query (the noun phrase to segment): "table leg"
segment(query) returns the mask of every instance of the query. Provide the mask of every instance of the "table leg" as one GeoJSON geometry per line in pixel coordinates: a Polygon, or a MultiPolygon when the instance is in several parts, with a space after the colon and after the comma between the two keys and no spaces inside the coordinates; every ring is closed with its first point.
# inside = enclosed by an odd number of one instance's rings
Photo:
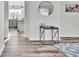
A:
{"type": "Polygon", "coordinates": [[[59,42],[59,28],[58,31],[58,41],[56,42],[59,42]]]}
{"type": "Polygon", "coordinates": [[[60,42],[59,41],[59,29],[57,29],[57,39],[56,43],[60,42]]]}
{"type": "Polygon", "coordinates": [[[40,42],[41,40],[42,32],[41,31],[41,27],[40,30],[40,35],[39,33],[40,37],[40,42]]]}
{"type": "Polygon", "coordinates": [[[51,32],[52,42],[53,40],[53,30],[52,28],[51,32]]]}
{"type": "Polygon", "coordinates": [[[42,42],[44,45],[45,37],[45,29],[43,29],[43,38],[42,42]]]}

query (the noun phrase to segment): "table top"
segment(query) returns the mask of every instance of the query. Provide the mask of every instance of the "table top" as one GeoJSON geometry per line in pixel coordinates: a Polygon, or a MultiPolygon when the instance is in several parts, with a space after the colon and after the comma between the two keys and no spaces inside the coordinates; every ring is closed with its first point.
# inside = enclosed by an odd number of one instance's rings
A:
{"type": "Polygon", "coordinates": [[[40,26],[40,28],[47,29],[60,29],[58,27],[50,26],[40,26]]]}

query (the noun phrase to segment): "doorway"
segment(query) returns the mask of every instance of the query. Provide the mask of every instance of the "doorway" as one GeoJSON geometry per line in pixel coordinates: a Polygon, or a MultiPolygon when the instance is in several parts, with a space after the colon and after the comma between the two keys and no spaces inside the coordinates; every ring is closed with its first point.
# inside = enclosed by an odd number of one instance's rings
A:
{"type": "Polygon", "coordinates": [[[7,34],[7,38],[4,37],[4,43],[8,41],[13,34],[14,33],[18,32],[16,33],[20,32],[24,32],[24,11],[25,13],[24,6],[25,8],[24,3],[24,1],[9,1],[7,2],[8,6],[7,5],[8,9],[7,7],[8,11],[6,14],[7,15],[9,16],[7,16],[8,18],[9,19],[5,19],[5,31],[4,29],[6,36],[7,34]],[[6,29],[7,27],[7,31],[6,29]],[[6,27],[6,25],[7,25],[7,26],[6,27]],[[8,14],[7,14],[7,13],[8,13],[8,14]]]}
{"type": "Polygon", "coordinates": [[[11,1],[7,2],[9,3],[9,29],[15,29],[19,32],[23,31],[24,29],[23,30],[24,26],[24,1],[11,1]]]}

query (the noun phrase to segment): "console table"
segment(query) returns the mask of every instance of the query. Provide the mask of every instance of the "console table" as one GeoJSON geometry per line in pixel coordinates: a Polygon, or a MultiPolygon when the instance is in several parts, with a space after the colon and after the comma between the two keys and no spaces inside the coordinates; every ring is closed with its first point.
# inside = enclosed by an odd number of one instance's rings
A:
{"type": "Polygon", "coordinates": [[[45,30],[51,30],[51,33],[52,37],[51,38],[54,43],[54,39],[53,41],[54,37],[56,37],[57,34],[58,39],[55,41],[58,42],[59,40],[59,28],[58,27],[50,26],[40,26],[40,42],[41,40],[44,45],[45,37],[45,30]],[[56,30],[56,32],[55,33],[52,31],[56,30]],[[43,37],[43,41],[42,39],[43,37]]]}

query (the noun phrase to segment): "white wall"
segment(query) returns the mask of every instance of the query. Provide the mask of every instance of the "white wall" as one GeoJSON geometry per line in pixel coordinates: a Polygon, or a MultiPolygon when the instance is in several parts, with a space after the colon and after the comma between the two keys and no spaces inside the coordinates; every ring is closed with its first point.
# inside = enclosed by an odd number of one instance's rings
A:
{"type": "MultiPolygon", "coordinates": [[[[26,7],[25,6],[26,10],[27,11],[29,12],[24,13],[27,15],[25,17],[28,19],[24,19],[28,21],[25,21],[25,28],[27,28],[27,30],[25,29],[26,34],[28,34],[30,40],[39,40],[39,24],[41,23],[45,23],[46,25],[50,25],[59,27],[60,31],[60,37],[73,37],[71,36],[75,37],[79,37],[79,26],[78,28],[79,22],[79,13],[77,12],[65,12],[65,4],[78,4],[79,2],[75,1],[77,2],[71,2],[73,1],[69,2],[70,1],[66,2],[68,1],[59,2],[55,1],[57,2],[53,1],[55,2],[52,1],[52,3],[54,6],[54,10],[52,14],[53,15],[48,16],[44,16],[40,15],[40,13],[38,11],[38,7],[40,3],[40,1],[38,2],[39,1],[35,2],[36,1],[33,2],[32,0],[30,3],[29,1],[26,7]]],[[[46,39],[50,39],[49,36],[50,38],[49,34],[50,36],[49,32],[45,34],[48,34],[46,35],[46,39]]]]}
{"type": "Polygon", "coordinates": [[[2,52],[4,47],[4,2],[2,1],[0,1],[0,56],[2,52]]]}
{"type": "Polygon", "coordinates": [[[4,4],[4,36],[7,37],[8,37],[8,31],[9,29],[8,30],[9,25],[8,14],[8,10],[9,12],[8,7],[8,1],[5,1],[4,4]]]}
{"type": "Polygon", "coordinates": [[[79,37],[79,12],[65,12],[65,4],[79,4],[79,2],[78,1],[74,2],[76,1],[72,2],[73,1],[69,2],[64,2],[66,1],[62,2],[61,3],[61,7],[60,5],[61,10],[60,11],[61,15],[60,26],[60,36],[67,37],[79,37]]]}
{"type": "MultiPolygon", "coordinates": [[[[39,24],[41,23],[45,23],[46,25],[50,25],[60,27],[60,14],[59,16],[60,12],[60,5],[59,7],[60,3],[61,2],[51,2],[54,6],[54,10],[52,14],[53,15],[48,16],[44,16],[40,15],[40,13],[38,11],[38,7],[40,3],[40,1],[35,1],[33,2],[32,0],[31,3],[30,1],[28,6],[29,6],[28,10],[29,8],[29,13],[27,11],[26,14],[29,14],[28,21],[29,20],[28,22],[29,26],[29,39],[32,40],[39,40],[39,24]]],[[[46,35],[47,39],[50,39],[48,35],[46,35]]],[[[27,27],[28,29],[27,23],[25,24],[27,27]]],[[[25,31],[27,32],[26,29],[25,31]]],[[[26,8],[27,8],[27,7],[26,6],[26,8]]],[[[27,17],[26,16],[26,18],[27,18],[27,17]]],[[[48,33],[47,32],[47,34],[48,34],[48,33]]],[[[49,35],[50,35],[50,34],[49,33],[49,35]]]]}
{"type": "Polygon", "coordinates": [[[30,26],[29,17],[29,10],[30,6],[29,8],[29,2],[25,1],[24,8],[24,16],[25,14],[24,19],[24,33],[25,35],[23,36],[28,37],[29,35],[29,24],[30,26]]]}

